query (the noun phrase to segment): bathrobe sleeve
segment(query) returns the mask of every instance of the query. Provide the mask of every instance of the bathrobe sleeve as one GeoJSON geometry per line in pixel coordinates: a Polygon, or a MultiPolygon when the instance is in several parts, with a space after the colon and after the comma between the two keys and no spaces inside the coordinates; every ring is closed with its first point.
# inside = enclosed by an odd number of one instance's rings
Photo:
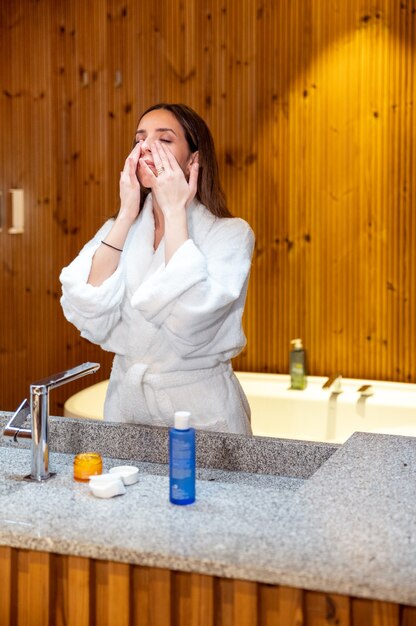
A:
{"type": "Polygon", "coordinates": [[[241,328],[241,323],[254,244],[254,234],[246,222],[238,218],[217,219],[201,245],[197,246],[192,239],[188,239],[174,254],[167,265],[163,266],[140,286],[134,294],[131,301],[132,306],[140,310],[146,320],[158,326],[166,335],[173,349],[183,358],[222,353],[228,358],[241,350],[245,343],[245,338],[241,328]]]}
{"type": "Polygon", "coordinates": [[[87,283],[94,254],[97,249],[111,228],[113,222],[109,220],[97,233],[94,238],[85,245],[77,257],[66,267],[61,271],[60,278],[62,289],[61,305],[66,319],[77,327],[83,337],[94,343],[101,344],[121,317],[120,308],[125,288],[125,282],[123,278],[123,266],[121,262],[115,272],[98,287],[87,283]]]}

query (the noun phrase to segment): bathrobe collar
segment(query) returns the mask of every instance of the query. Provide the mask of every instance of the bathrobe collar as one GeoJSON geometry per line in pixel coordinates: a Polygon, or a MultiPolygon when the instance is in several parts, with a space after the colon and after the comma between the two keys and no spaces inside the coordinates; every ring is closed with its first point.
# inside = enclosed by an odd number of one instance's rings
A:
{"type": "MultiPolygon", "coordinates": [[[[149,192],[139,217],[129,234],[125,262],[126,260],[127,283],[132,291],[136,290],[144,280],[152,264],[160,259],[160,264],[164,264],[164,238],[163,236],[156,252],[154,250],[155,225],[152,202],[152,194],[149,192]]],[[[187,209],[187,218],[189,238],[193,239],[197,246],[199,242],[195,238],[203,239],[216,219],[198,200],[194,199],[187,209]]]]}

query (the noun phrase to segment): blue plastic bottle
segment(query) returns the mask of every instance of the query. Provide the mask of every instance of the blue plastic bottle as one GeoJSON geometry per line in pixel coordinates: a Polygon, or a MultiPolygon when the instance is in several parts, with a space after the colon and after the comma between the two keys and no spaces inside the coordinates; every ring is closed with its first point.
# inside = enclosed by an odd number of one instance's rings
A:
{"type": "Polygon", "coordinates": [[[192,504],[195,500],[196,464],[195,437],[195,429],[189,426],[190,418],[190,412],[181,411],[174,414],[174,427],[169,429],[169,484],[170,500],[173,504],[182,505],[192,504]]]}

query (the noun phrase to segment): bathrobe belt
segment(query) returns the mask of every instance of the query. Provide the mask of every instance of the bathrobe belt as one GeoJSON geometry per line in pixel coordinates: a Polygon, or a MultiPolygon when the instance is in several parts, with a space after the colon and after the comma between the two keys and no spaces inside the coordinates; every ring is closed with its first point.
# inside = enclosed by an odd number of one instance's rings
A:
{"type": "Polygon", "coordinates": [[[156,393],[172,387],[190,385],[194,383],[205,381],[217,375],[232,372],[232,367],[230,362],[222,362],[212,367],[193,370],[181,370],[169,372],[149,372],[149,364],[139,363],[135,363],[128,368],[123,381],[122,403],[130,415],[123,415],[121,419],[131,417],[131,408],[136,415],[145,415],[149,413],[149,407],[145,389],[147,385],[156,393]]]}
{"type": "Polygon", "coordinates": [[[148,372],[149,364],[140,363],[136,363],[129,367],[126,374],[126,381],[136,387],[141,386],[145,383],[156,389],[162,389],[166,387],[170,387],[176,384],[190,384],[204,380],[220,373],[232,371],[231,362],[222,362],[210,368],[206,368],[190,370],[180,370],[169,372],[148,372]]]}

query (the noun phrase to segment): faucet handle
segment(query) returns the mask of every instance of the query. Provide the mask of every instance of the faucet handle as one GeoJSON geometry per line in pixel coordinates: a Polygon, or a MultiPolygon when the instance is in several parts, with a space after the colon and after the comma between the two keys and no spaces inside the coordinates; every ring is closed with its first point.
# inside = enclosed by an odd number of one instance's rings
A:
{"type": "Polygon", "coordinates": [[[358,388],[357,392],[361,394],[361,396],[363,396],[368,397],[373,395],[374,391],[373,386],[370,384],[365,384],[358,388]]]}
{"type": "Polygon", "coordinates": [[[330,376],[321,388],[325,390],[329,390],[333,393],[338,394],[342,392],[342,375],[340,374],[330,376]]]}
{"type": "Polygon", "coordinates": [[[6,425],[3,431],[3,436],[10,437],[16,442],[18,436],[26,438],[31,438],[31,430],[21,428],[22,426],[30,415],[30,408],[28,400],[24,399],[19,406],[6,425]]]}

